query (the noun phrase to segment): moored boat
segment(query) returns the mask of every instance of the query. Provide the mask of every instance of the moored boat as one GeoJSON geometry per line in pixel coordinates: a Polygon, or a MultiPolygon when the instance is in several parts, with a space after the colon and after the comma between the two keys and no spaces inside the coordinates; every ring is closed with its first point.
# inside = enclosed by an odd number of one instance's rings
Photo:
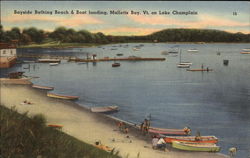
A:
{"type": "Polygon", "coordinates": [[[198,49],[194,48],[190,49],[189,48],[188,52],[198,52],[198,49]]]}
{"type": "Polygon", "coordinates": [[[200,136],[198,140],[196,136],[184,136],[186,137],[178,136],[167,136],[165,137],[164,138],[165,142],[170,143],[172,143],[174,141],[189,142],[202,143],[216,143],[218,142],[218,138],[214,136],[200,136]]]}
{"type": "Polygon", "coordinates": [[[50,66],[56,66],[60,63],[49,63],[50,66]]]}
{"type": "Polygon", "coordinates": [[[173,141],[172,143],[172,147],[180,150],[191,151],[208,152],[218,152],[220,151],[220,147],[213,143],[199,143],[189,142],[173,141]]]}
{"type": "Polygon", "coordinates": [[[210,71],[213,71],[213,69],[187,69],[187,71],[208,71],[206,72],[210,71]]]}
{"type": "Polygon", "coordinates": [[[177,64],[177,67],[180,68],[190,68],[190,65],[188,64],[177,64]]]}
{"type": "Polygon", "coordinates": [[[112,67],[119,67],[120,65],[120,63],[114,63],[113,62],[112,67]]]}
{"type": "Polygon", "coordinates": [[[112,105],[112,106],[98,107],[93,107],[91,108],[91,112],[100,113],[106,113],[117,112],[118,110],[118,106],[112,105]]]}
{"type": "Polygon", "coordinates": [[[32,87],[35,88],[45,90],[53,90],[55,88],[53,87],[44,86],[38,85],[34,85],[33,83],[32,87]]]}
{"type": "Polygon", "coordinates": [[[47,63],[59,63],[62,61],[59,59],[38,59],[38,62],[47,63]]]}
{"type": "Polygon", "coordinates": [[[242,54],[250,54],[250,51],[244,51],[242,52],[240,53],[242,54]]]}
{"type": "Polygon", "coordinates": [[[75,100],[79,98],[78,96],[73,96],[61,95],[53,93],[47,93],[48,98],[49,97],[61,99],[71,100],[75,100]]]}

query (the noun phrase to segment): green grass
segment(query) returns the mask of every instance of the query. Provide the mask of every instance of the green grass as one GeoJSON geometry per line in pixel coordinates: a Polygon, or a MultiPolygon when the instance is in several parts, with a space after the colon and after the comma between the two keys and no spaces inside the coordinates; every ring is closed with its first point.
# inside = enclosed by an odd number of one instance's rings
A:
{"type": "Polygon", "coordinates": [[[39,157],[46,158],[120,158],[117,156],[118,152],[114,153],[114,152],[109,153],[105,151],[98,149],[91,145],[78,140],[77,139],[58,130],[46,126],[46,118],[42,115],[36,115],[31,118],[27,117],[27,113],[19,114],[14,107],[10,109],[0,105],[0,150],[0,158],[35,158],[39,157]]]}

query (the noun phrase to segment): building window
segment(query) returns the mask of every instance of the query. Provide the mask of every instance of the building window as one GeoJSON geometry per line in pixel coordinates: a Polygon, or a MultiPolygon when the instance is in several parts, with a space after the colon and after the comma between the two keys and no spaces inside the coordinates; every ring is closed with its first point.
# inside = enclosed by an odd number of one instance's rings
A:
{"type": "Polygon", "coordinates": [[[10,53],[11,53],[11,56],[13,54],[12,49],[10,53]]]}
{"type": "Polygon", "coordinates": [[[6,52],[7,51],[3,50],[3,54],[6,54],[6,52]]]}

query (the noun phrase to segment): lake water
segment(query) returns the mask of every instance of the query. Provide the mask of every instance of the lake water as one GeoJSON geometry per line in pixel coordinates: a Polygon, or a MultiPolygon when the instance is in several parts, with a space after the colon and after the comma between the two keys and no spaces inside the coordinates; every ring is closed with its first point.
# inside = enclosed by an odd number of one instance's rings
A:
{"type": "Polygon", "coordinates": [[[85,58],[87,54],[97,54],[97,58],[101,58],[106,56],[115,57],[117,53],[122,53],[124,57],[132,56],[149,57],[165,57],[166,61],[139,61],[135,62],[127,61],[121,61],[121,66],[114,68],[111,66],[113,62],[103,62],[83,64],[64,61],[58,66],[50,66],[46,63],[19,64],[10,69],[1,69],[1,77],[11,71],[25,71],[25,75],[30,76],[39,76],[40,78],[31,80],[36,84],[51,86],[55,87],[54,93],[73,95],[81,96],[77,102],[81,105],[95,106],[118,105],[121,111],[112,115],[122,119],[135,122],[141,122],[146,117],[151,114],[152,118],[152,126],[167,128],[182,128],[188,125],[192,130],[194,136],[197,130],[203,135],[216,135],[219,139],[219,144],[222,148],[221,152],[227,154],[230,147],[238,147],[237,158],[244,158],[250,157],[250,55],[239,54],[243,48],[249,48],[249,44],[156,44],[148,43],[143,46],[137,52],[131,49],[140,44],[131,43],[126,46],[126,44],[107,45],[99,47],[60,49],[18,49],[18,53],[29,53],[63,55],[70,55],[85,58]],[[192,68],[200,68],[202,64],[214,70],[211,72],[190,72],[185,69],[177,68],[176,64],[179,62],[179,56],[171,55],[161,55],[161,51],[171,50],[171,47],[178,47],[182,49],[181,61],[189,61],[193,63],[192,68]],[[186,50],[193,48],[200,50],[196,53],[191,53],[186,50]],[[228,66],[223,65],[223,59],[229,60],[228,66]],[[217,56],[218,49],[222,54],[217,56]]]}

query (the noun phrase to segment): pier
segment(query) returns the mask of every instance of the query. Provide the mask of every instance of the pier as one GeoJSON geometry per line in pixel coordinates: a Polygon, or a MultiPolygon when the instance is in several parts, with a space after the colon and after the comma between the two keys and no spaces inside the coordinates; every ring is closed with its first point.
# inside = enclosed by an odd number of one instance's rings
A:
{"type": "Polygon", "coordinates": [[[127,57],[123,58],[108,58],[92,59],[88,59],[72,58],[67,61],[83,62],[95,62],[110,61],[163,61],[167,59],[163,58],[150,58],[134,57],[127,57]]]}
{"type": "Polygon", "coordinates": [[[27,58],[44,59],[49,59],[66,60],[76,62],[96,62],[113,61],[163,61],[167,59],[165,58],[157,58],[151,57],[147,58],[143,57],[129,56],[131,57],[116,58],[112,57],[112,58],[107,57],[101,58],[89,58],[83,59],[85,58],[79,58],[72,56],[65,56],[49,55],[45,55],[27,54],[20,54],[16,56],[19,58],[27,58]]]}

